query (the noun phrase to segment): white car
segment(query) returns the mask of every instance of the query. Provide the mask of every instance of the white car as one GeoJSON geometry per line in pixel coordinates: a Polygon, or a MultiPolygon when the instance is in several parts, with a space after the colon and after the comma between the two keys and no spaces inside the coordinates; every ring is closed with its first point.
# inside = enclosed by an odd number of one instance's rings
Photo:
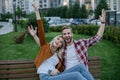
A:
{"type": "Polygon", "coordinates": [[[66,26],[70,25],[70,22],[66,20],[62,19],[58,19],[60,20],[56,20],[54,21],[52,20],[48,22],[50,27],[57,26],[61,26],[68,25],[66,26]]]}
{"type": "Polygon", "coordinates": [[[100,27],[101,23],[101,20],[97,19],[93,20],[89,23],[96,25],[99,25],[100,27]]]}

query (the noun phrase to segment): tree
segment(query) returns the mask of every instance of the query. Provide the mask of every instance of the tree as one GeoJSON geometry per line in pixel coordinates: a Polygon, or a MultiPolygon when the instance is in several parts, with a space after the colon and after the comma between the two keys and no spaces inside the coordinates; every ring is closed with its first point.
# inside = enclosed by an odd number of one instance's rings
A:
{"type": "Polygon", "coordinates": [[[95,18],[98,19],[100,14],[101,14],[101,10],[103,9],[108,10],[108,6],[106,0],[100,0],[100,1],[95,10],[95,18]]]}
{"type": "Polygon", "coordinates": [[[66,13],[66,17],[69,18],[73,18],[72,15],[72,8],[74,7],[70,6],[67,11],[66,13]]]}
{"type": "Polygon", "coordinates": [[[66,18],[67,10],[68,10],[67,6],[63,6],[61,10],[61,18],[66,18]]]}
{"type": "Polygon", "coordinates": [[[12,18],[12,14],[9,12],[8,12],[4,14],[1,14],[1,18],[4,22],[4,20],[9,20],[7,19],[12,18]]]}
{"type": "Polygon", "coordinates": [[[21,9],[18,5],[17,7],[16,14],[18,18],[20,18],[22,14],[22,10],[21,9]]]}
{"type": "MultiPolygon", "coordinates": [[[[36,14],[34,13],[32,13],[27,16],[29,18],[29,22],[28,25],[33,25],[33,27],[39,26],[37,24],[36,18],[36,14]]],[[[45,31],[46,32],[50,31],[49,30],[49,25],[45,19],[44,20],[43,15],[41,15],[42,20],[45,31]]],[[[40,14],[41,14],[41,13],[40,12],[40,14]]]]}
{"type": "Polygon", "coordinates": [[[81,15],[80,14],[81,18],[87,18],[88,16],[88,11],[86,9],[85,5],[82,5],[81,11],[80,9],[81,15]]]}
{"type": "Polygon", "coordinates": [[[80,16],[80,5],[77,3],[76,2],[73,6],[72,11],[72,17],[75,18],[79,18],[80,16]]]}

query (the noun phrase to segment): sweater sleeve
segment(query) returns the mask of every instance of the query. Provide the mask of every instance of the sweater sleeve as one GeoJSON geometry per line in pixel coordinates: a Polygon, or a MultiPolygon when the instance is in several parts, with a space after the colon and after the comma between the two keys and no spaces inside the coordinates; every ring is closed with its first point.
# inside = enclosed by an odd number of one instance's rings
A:
{"type": "Polygon", "coordinates": [[[38,29],[38,35],[40,42],[40,46],[42,46],[47,43],[46,41],[44,29],[43,24],[41,19],[39,19],[38,21],[37,19],[38,29]]]}

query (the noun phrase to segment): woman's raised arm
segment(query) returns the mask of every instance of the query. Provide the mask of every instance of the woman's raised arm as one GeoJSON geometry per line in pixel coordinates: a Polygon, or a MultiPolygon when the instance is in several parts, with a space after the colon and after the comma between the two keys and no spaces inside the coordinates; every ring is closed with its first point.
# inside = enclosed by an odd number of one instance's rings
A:
{"type": "Polygon", "coordinates": [[[40,46],[41,46],[47,43],[46,41],[44,29],[42,21],[40,15],[39,10],[37,4],[33,4],[34,9],[36,14],[36,16],[38,27],[38,36],[40,44],[40,46]]]}

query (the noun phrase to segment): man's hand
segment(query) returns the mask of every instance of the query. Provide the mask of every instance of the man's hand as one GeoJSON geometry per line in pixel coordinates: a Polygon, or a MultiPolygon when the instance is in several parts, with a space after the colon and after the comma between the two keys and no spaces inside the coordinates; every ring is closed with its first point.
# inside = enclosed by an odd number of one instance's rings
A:
{"type": "Polygon", "coordinates": [[[51,71],[50,74],[50,75],[54,76],[55,74],[60,73],[58,69],[55,69],[51,71]]]}
{"type": "Polygon", "coordinates": [[[100,17],[99,15],[99,17],[102,23],[103,22],[107,22],[105,21],[106,17],[106,13],[104,9],[102,9],[102,13],[100,17]]]}

